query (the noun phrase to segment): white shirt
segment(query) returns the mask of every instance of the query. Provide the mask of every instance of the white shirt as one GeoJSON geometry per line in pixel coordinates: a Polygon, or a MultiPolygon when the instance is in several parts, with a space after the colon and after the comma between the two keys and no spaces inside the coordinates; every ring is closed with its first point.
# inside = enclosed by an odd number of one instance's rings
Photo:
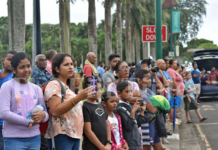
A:
{"type": "Polygon", "coordinates": [[[108,119],[114,132],[115,138],[118,146],[119,144],[120,146],[120,140],[119,125],[118,120],[114,113],[112,113],[113,115],[113,117],[108,116],[108,119]]]}

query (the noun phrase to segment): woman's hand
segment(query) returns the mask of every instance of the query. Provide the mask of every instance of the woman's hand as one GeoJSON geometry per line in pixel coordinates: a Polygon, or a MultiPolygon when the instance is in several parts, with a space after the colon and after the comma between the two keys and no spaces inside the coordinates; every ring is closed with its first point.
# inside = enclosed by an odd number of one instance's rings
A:
{"type": "Polygon", "coordinates": [[[92,91],[96,88],[92,86],[90,87],[89,87],[83,90],[77,95],[80,100],[88,99],[86,98],[89,97],[93,96],[96,92],[97,91],[92,91]]]}
{"type": "Polygon", "coordinates": [[[42,120],[46,117],[46,113],[43,111],[39,110],[35,110],[34,112],[35,113],[31,115],[31,118],[34,120],[33,125],[41,123],[42,120]]]}

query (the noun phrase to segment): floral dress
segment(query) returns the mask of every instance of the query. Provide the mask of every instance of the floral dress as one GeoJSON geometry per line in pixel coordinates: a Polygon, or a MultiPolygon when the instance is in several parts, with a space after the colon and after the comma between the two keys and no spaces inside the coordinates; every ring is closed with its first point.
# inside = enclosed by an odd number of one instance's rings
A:
{"type": "MultiPolygon", "coordinates": [[[[59,117],[52,117],[53,128],[54,132],[54,136],[58,135],[59,134],[64,134],[72,138],[81,139],[82,139],[83,129],[83,127],[84,123],[82,110],[83,102],[81,101],[75,105],[71,110],[59,117]]],[[[54,96],[57,96],[61,98],[61,89],[60,85],[56,80],[49,82],[45,89],[44,96],[46,104],[48,105],[48,100],[54,96]]],[[[70,88],[63,83],[62,83],[65,89],[66,93],[65,97],[64,102],[71,100],[73,100],[71,99],[77,95],[72,91],[69,89],[70,88]]],[[[51,139],[51,130],[50,121],[44,138],[51,139]]]]}

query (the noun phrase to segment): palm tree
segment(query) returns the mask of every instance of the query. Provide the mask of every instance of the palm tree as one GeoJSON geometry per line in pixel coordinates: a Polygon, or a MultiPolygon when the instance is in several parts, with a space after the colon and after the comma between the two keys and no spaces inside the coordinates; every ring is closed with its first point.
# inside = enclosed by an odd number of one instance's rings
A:
{"type": "Polygon", "coordinates": [[[126,26],[126,38],[125,40],[126,44],[125,42],[126,48],[126,60],[127,62],[131,62],[131,25],[130,20],[131,22],[130,16],[131,18],[130,13],[130,4],[129,0],[127,0],[125,6],[126,4],[126,21],[125,19],[126,23],[125,22],[126,26]]]}
{"type": "Polygon", "coordinates": [[[112,23],[111,18],[112,20],[111,15],[111,0],[105,0],[105,62],[106,60],[105,64],[108,65],[108,59],[109,55],[113,53],[112,50],[112,23]]]}
{"type": "Polygon", "coordinates": [[[117,28],[116,26],[117,40],[117,52],[120,56],[121,61],[122,59],[122,22],[121,9],[122,5],[121,7],[121,0],[116,0],[117,11],[116,12],[116,22],[117,28]]]}
{"type": "Polygon", "coordinates": [[[67,53],[71,55],[71,42],[70,25],[70,1],[59,0],[59,11],[60,27],[60,51],[63,52],[67,53]]]}
{"type": "Polygon", "coordinates": [[[20,52],[25,52],[25,0],[8,0],[8,19],[9,25],[8,23],[9,29],[9,48],[10,50],[14,50],[20,52]]]}
{"type": "Polygon", "coordinates": [[[89,50],[90,52],[94,52],[95,53],[97,58],[98,58],[97,55],[97,35],[96,20],[96,15],[95,4],[95,0],[88,0],[89,2],[89,7],[88,22],[88,32],[89,46],[89,50]]]}

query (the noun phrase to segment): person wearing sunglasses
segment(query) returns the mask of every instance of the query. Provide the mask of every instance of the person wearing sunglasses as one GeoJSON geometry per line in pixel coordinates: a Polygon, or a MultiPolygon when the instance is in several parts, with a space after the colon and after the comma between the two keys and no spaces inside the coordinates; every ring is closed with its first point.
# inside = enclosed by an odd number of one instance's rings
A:
{"type": "Polygon", "coordinates": [[[130,68],[129,68],[128,64],[124,61],[119,61],[114,68],[115,71],[118,77],[118,79],[108,85],[107,90],[107,91],[111,91],[115,93],[118,98],[117,90],[116,87],[118,82],[123,81],[127,81],[132,85],[133,89],[133,96],[129,101],[129,103],[134,104],[136,100],[140,98],[141,96],[142,98],[142,94],[139,91],[139,87],[137,83],[136,82],[128,81],[129,73],[130,68]]]}

